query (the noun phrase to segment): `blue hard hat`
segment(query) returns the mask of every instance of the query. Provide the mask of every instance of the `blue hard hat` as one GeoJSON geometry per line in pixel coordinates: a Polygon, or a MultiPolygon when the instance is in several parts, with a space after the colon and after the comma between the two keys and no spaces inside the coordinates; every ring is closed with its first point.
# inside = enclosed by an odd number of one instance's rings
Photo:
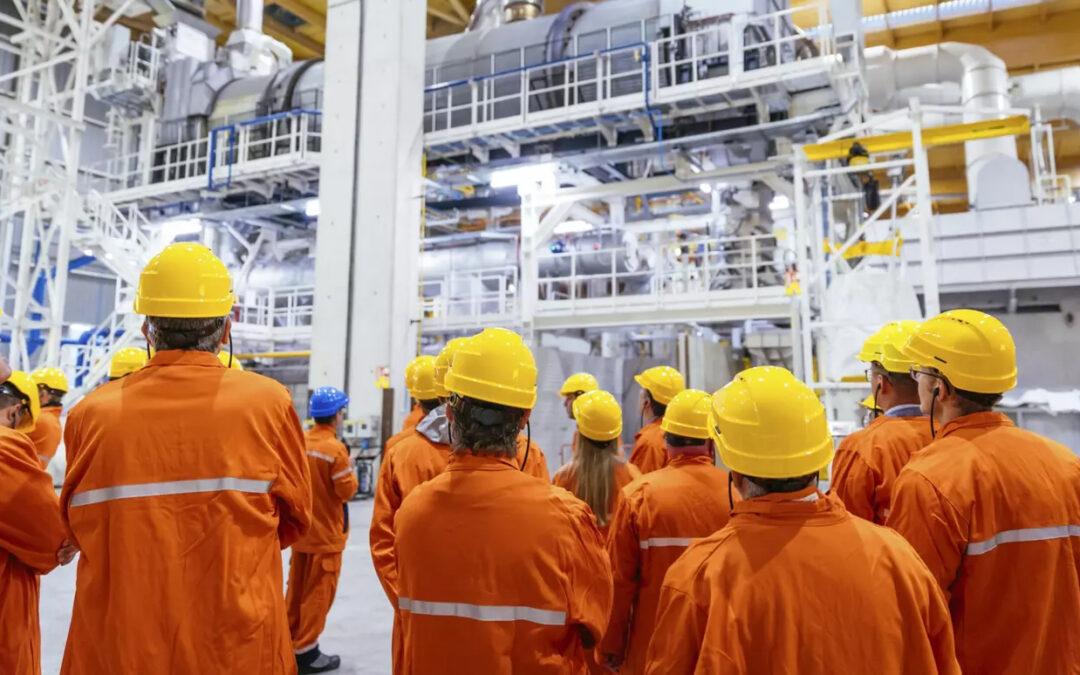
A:
{"type": "Polygon", "coordinates": [[[313,418],[330,417],[349,404],[349,397],[342,391],[333,387],[319,387],[312,394],[309,401],[309,416],[313,418]]]}

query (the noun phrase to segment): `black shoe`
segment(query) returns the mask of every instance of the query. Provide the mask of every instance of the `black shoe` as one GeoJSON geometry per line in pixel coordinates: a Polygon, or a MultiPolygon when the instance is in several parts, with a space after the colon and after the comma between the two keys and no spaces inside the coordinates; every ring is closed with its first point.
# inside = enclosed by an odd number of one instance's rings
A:
{"type": "Polygon", "coordinates": [[[297,657],[298,671],[300,675],[328,672],[339,669],[341,662],[339,656],[323,654],[317,647],[297,657]]]}

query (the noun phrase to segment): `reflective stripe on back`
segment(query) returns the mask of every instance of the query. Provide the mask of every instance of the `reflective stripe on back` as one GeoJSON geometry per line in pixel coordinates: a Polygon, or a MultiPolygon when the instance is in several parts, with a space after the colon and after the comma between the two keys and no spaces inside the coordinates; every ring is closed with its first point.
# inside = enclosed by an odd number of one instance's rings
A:
{"type": "Polygon", "coordinates": [[[644,549],[664,547],[687,547],[695,540],[692,538],[651,538],[649,539],[640,541],[640,548],[644,549]]]}
{"type": "Polygon", "coordinates": [[[124,499],[231,491],[256,494],[267,494],[273,481],[245,479],[229,477],[124,485],[95,489],[73,495],[69,506],[74,507],[124,499]]]}
{"type": "Polygon", "coordinates": [[[1074,537],[1080,537],[1080,525],[1064,525],[1048,527],[1019,529],[1002,531],[983,541],[969,543],[966,548],[967,555],[972,556],[985,554],[1002,544],[1050,540],[1074,537]]]}
{"type": "Polygon", "coordinates": [[[315,451],[308,451],[307,454],[312,457],[313,457],[332,463],[334,462],[334,458],[326,454],[315,451]]]}
{"type": "Polygon", "coordinates": [[[566,624],[566,616],[565,612],[522,606],[501,606],[479,605],[465,603],[435,602],[422,601],[401,597],[398,601],[398,609],[420,615],[457,617],[490,622],[523,621],[542,625],[561,626],[566,624]]]}

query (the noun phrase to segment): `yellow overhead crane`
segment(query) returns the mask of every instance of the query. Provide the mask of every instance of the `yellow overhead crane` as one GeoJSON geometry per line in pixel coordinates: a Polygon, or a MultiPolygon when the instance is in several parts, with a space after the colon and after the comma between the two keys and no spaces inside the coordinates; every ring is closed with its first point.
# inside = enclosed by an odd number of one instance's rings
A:
{"type": "MultiPolygon", "coordinates": [[[[1027,116],[1015,115],[999,119],[923,128],[922,133],[922,143],[926,148],[1010,135],[1026,134],[1030,132],[1030,122],[1027,116]]],[[[870,136],[845,139],[801,146],[808,159],[815,162],[833,159],[848,159],[852,145],[857,143],[866,149],[869,154],[892,152],[909,149],[914,145],[911,131],[903,131],[870,136]]]]}

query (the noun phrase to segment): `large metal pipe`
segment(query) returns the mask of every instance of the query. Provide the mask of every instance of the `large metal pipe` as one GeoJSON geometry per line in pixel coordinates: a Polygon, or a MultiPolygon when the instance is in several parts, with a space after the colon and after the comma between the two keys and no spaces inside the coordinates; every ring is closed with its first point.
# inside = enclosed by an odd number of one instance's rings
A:
{"type": "MultiPolygon", "coordinates": [[[[864,52],[870,105],[881,110],[907,105],[907,100],[897,100],[896,93],[932,84],[952,82],[959,83],[965,123],[988,119],[996,112],[1003,112],[1011,107],[1008,91],[1009,81],[1004,62],[984,47],[962,43],[947,42],[898,51],[883,47],[871,47],[864,52]]],[[[1030,190],[1026,181],[1015,181],[1017,167],[1024,168],[1017,158],[1016,142],[1013,136],[965,142],[966,172],[969,195],[972,202],[978,204],[981,197],[993,201],[982,206],[999,206],[1030,201],[1030,190]],[[993,189],[979,190],[979,179],[985,172],[993,189]],[[998,189],[1002,185],[1006,189],[1004,194],[998,189]]]]}
{"type": "Polygon", "coordinates": [[[1039,108],[1043,120],[1064,119],[1080,121],[1080,65],[1053,70],[1036,72],[1014,77],[1011,81],[1010,95],[1014,105],[1021,107],[1039,108]]]}
{"type": "Polygon", "coordinates": [[[237,23],[236,28],[242,30],[249,30],[261,33],[264,7],[263,0],[237,0],[237,23]]]}

